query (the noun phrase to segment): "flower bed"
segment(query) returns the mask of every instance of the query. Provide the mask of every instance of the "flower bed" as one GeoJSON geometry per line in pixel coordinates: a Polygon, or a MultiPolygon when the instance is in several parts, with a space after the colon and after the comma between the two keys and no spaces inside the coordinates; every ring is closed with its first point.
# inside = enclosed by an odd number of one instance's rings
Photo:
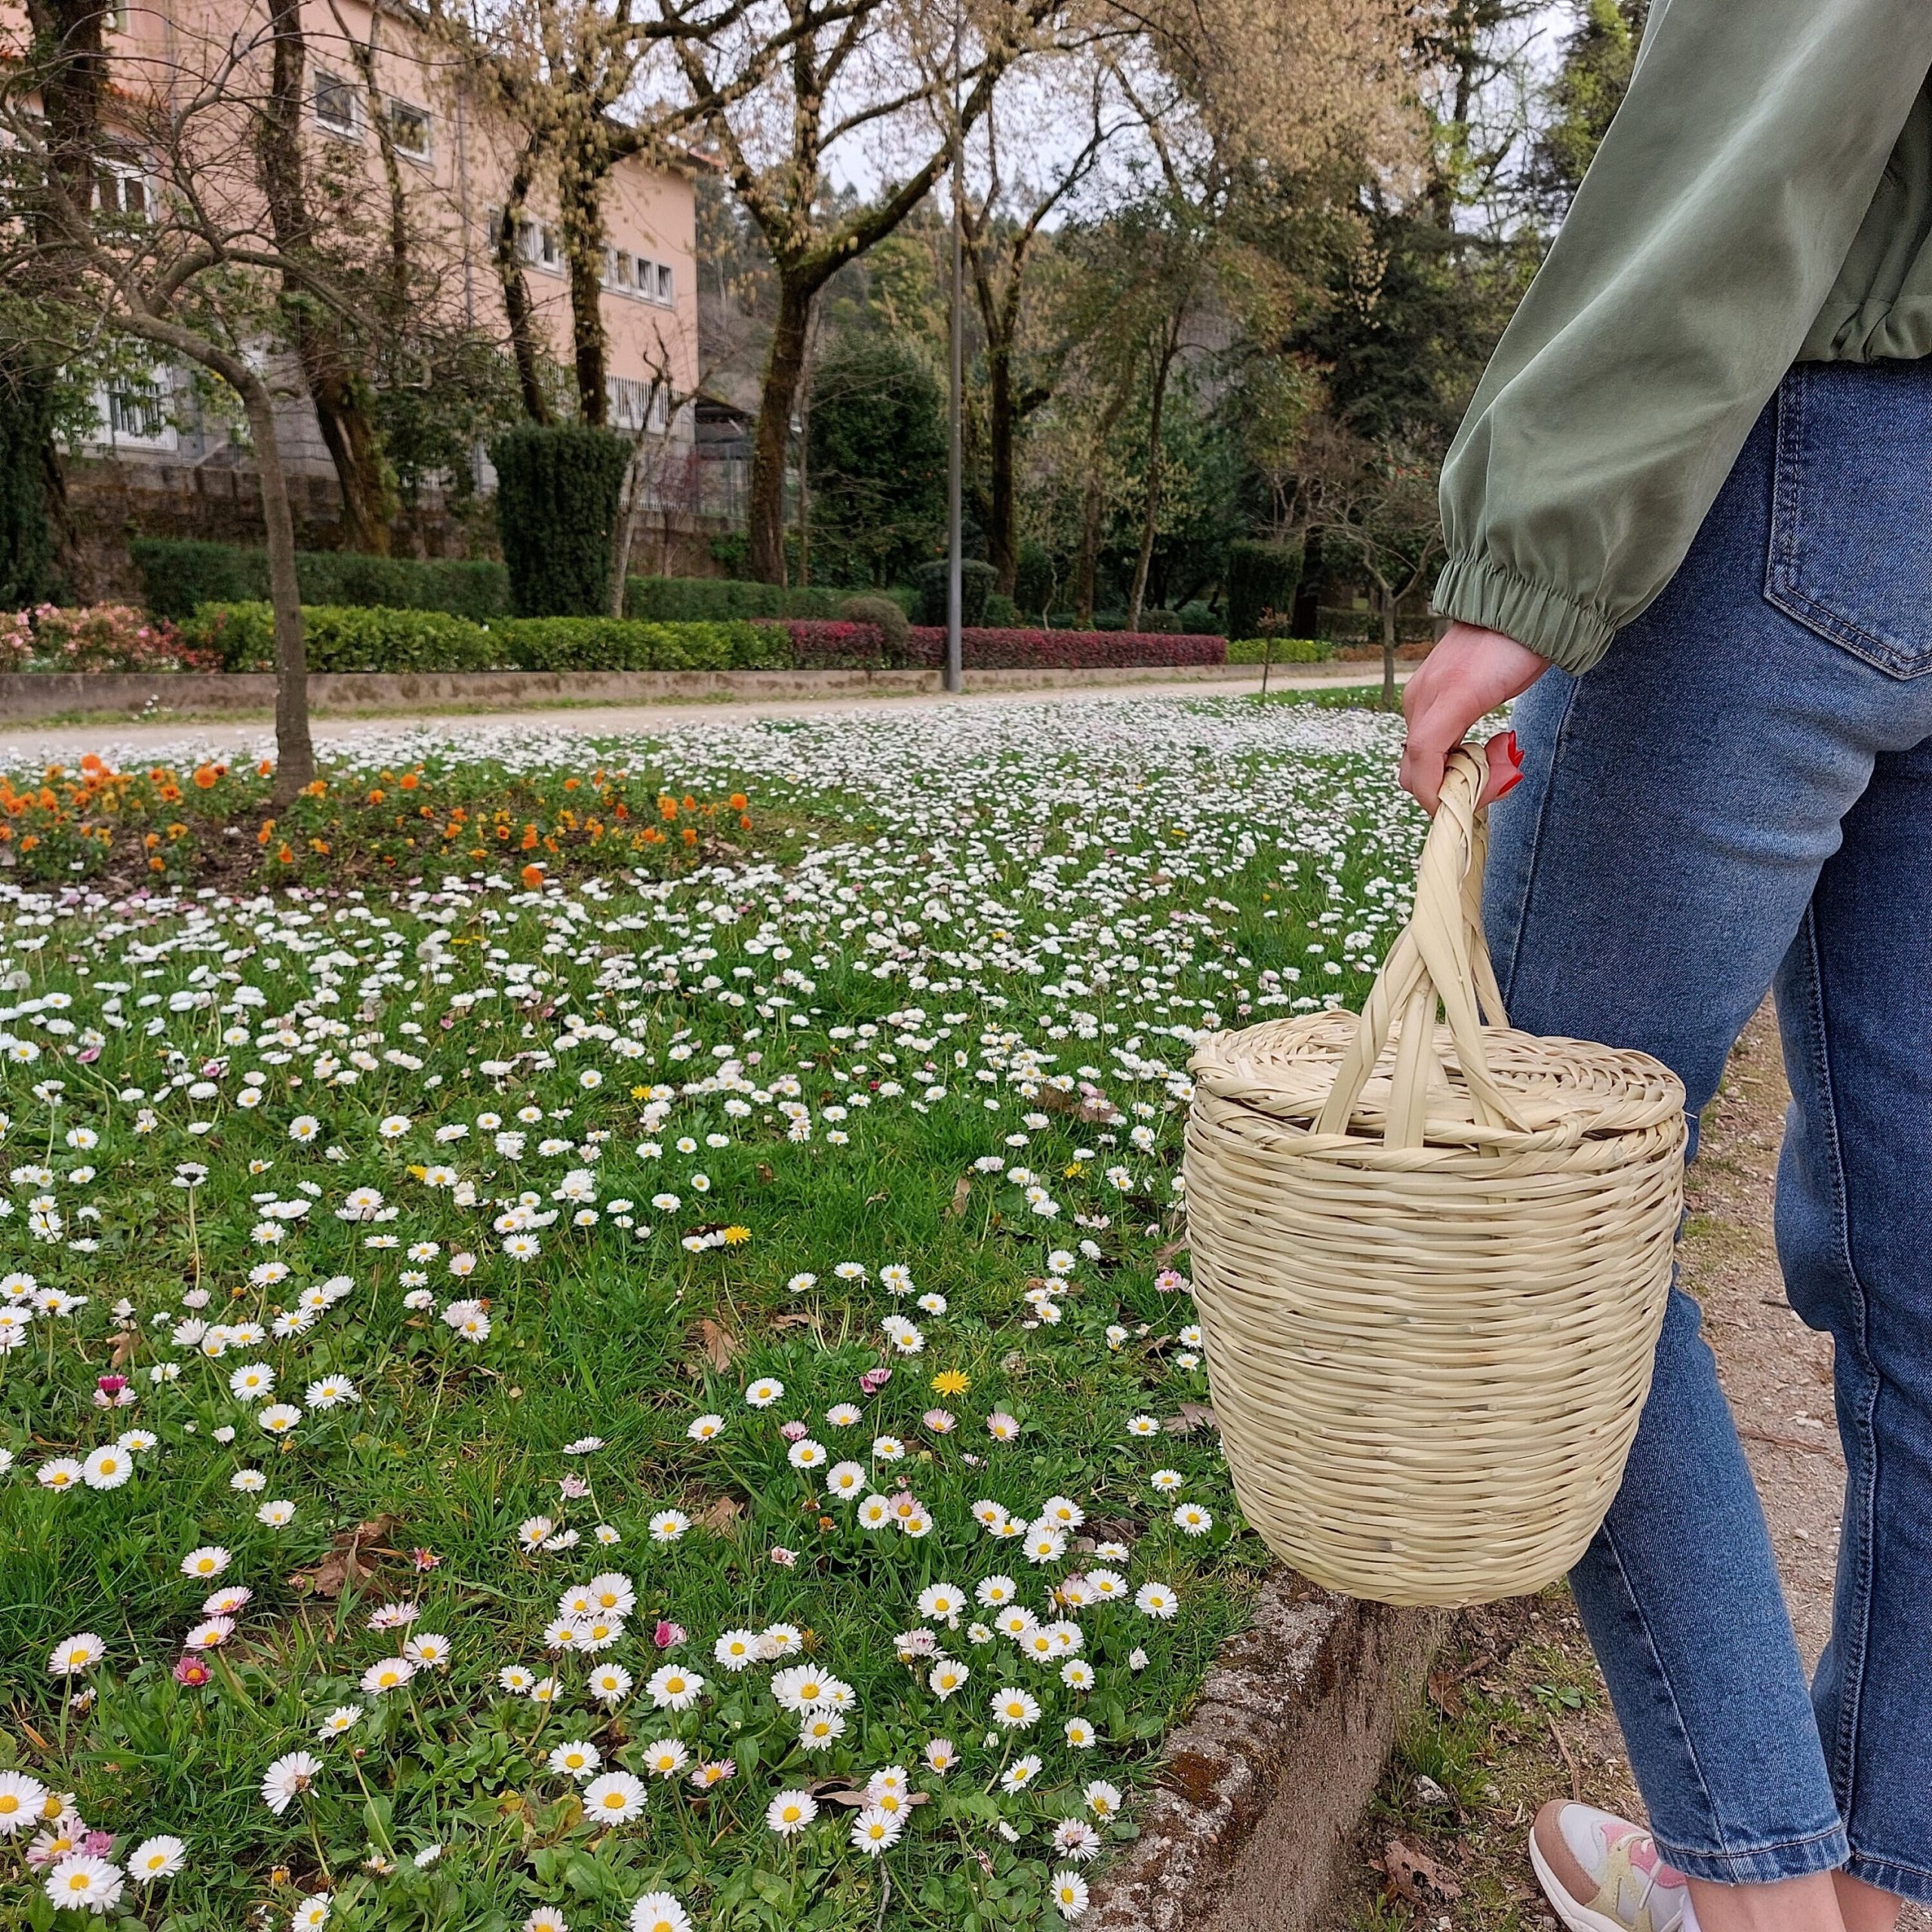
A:
{"type": "Polygon", "coordinates": [[[383,875],[436,863],[487,862],[514,866],[531,888],[553,872],[619,863],[658,870],[740,851],[754,828],[745,794],[705,800],[668,786],[654,770],[624,765],[512,773],[489,761],[426,758],[373,771],[331,765],[278,816],[269,804],[272,765],[204,760],[184,772],[165,764],[121,772],[91,754],[75,769],[53,765],[24,785],[0,775],[0,859],[30,879],[63,884],[106,875],[126,884],[196,882],[211,870],[229,882],[251,875],[266,883],[383,875]]]}
{"type": "Polygon", "coordinates": [[[130,607],[107,603],[75,608],[43,605],[0,616],[0,671],[143,672],[219,669],[218,656],[192,647],[171,623],[152,619],[130,607]]]}

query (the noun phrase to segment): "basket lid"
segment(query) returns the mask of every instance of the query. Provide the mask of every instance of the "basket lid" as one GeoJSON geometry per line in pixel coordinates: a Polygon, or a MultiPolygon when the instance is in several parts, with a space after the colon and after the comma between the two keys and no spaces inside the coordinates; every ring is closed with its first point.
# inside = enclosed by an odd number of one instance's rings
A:
{"type": "MultiPolygon", "coordinates": [[[[1506,1094],[1521,1124],[1487,1124],[1467,1081],[1451,1029],[1437,1025],[1433,1044],[1443,1077],[1428,1082],[1423,1143],[1429,1146],[1481,1146],[1504,1150],[1561,1131],[1567,1139],[1644,1131],[1666,1124],[1685,1106],[1682,1083],[1667,1066],[1648,1054],[1583,1041],[1534,1035],[1504,1026],[1484,1026],[1481,1038],[1491,1080],[1506,1094]]],[[[1359,1022],[1352,1013],[1335,1011],[1303,1015],[1212,1035],[1192,1055],[1189,1069],[1198,1089],[1275,1121],[1310,1130],[1330,1098],[1344,1059],[1358,1038],[1359,1022]]],[[[1401,1031],[1398,1022],[1363,1084],[1348,1120],[1349,1137],[1380,1139],[1385,1132],[1401,1031]]]]}

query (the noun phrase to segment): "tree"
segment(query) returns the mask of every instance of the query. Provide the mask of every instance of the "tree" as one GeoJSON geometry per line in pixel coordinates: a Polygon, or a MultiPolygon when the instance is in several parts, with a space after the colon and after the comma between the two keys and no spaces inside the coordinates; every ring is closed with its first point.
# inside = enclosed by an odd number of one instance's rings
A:
{"type": "MultiPolygon", "coordinates": [[[[921,203],[947,165],[953,130],[921,140],[924,156],[903,181],[874,200],[828,208],[825,192],[827,154],[854,134],[901,125],[948,85],[941,17],[913,0],[848,0],[836,19],[813,13],[809,0],[782,0],[789,41],[783,60],[772,64],[768,83],[729,99],[718,83],[718,57],[708,44],[689,38],[676,45],[691,100],[705,102],[704,117],[736,195],[764,242],[776,288],[776,311],[763,374],[749,491],[749,566],[754,577],[782,584],[786,579],[783,519],[786,472],[814,300],[832,275],[897,228],[921,203]]],[[[992,0],[977,23],[977,55],[964,71],[959,127],[970,130],[986,111],[996,83],[1059,0],[992,0]]]]}
{"type": "MultiPolygon", "coordinates": [[[[317,300],[310,290],[315,274],[324,268],[321,230],[312,199],[303,136],[308,104],[307,49],[300,0],[266,0],[270,83],[251,109],[260,173],[274,248],[284,262],[281,278],[284,329],[293,345],[342,494],[343,534],[347,548],[387,555],[395,503],[392,484],[369,401],[368,380],[356,367],[345,325],[357,312],[317,300]]],[[[386,143],[388,116],[380,112],[372,118],[386,143]]],[[[393,183],[395,158],[386,149],[393,183]]]]}
{"type": "Polygon", "coordinates": [[[1383,666],[1383,703],[1395,706],[1398,610],[1401,600],[1419,589],[1443,552],[1438,511],[1435,460],[1390,442],[1371,442],[1318,421],[1312,426],[1303,453],[1300,527],[1305,534],[1320,539],[1325,559],[1360,571],[1374,588],[1380,624],[1383,666]]]}
{"type": "Polygon", "coordinates": [[[290,104],[289,77],[272,17],[220,43],[179,32],[168,58],[147,54],[133,61],[116,102],[117,126],[156,177],[140,210],[103,206],[95,190],[96,171],[106,137],[98,106],[93,118],[46,112],[69,91],[90,88],[91,51],[41,35],[0,85],[0,119],[10,203],[22,217],[0,235],[0,285],[10,290],[32,346],[49,359],[86,359],[105,341],[129,343],[158,358],[194,364],[240,408],[253,445],[265,526],[277,669],[275,803],[285,806],[314,776],[293,518],[275,416],[274,350],[286,345],[285,290],[291,285],[346,324],[352,309],[306,234],[284,247],[258,168],[271,170],[290,104]]]}
{"type": "Polygon", "coordinates": [[[815,374],[809,438],[817,542],[844,561],[844,580],[889,586],[931,555],[945,515],[947,444],[939,383],[929,363],[910,346],[881,335],[849,340],[829,352],[815,374]]]}
{"type": "MultiPolygon", "coordinates": [[[[1052,394],[1050,358],[1035,356],[1025,374],[1020,369],[1021,331],[1031,269],[1045,225],[1087,180],[1120,123],[1107,112],[1106,66],[1096,63],[1091,70],[1087,137],[1078,148],[1049,153],[1044,179],[1006,179],[1004,170],[1010,141],[1002,141],[998,102],[983,116],[983,183],[976,206],[969,189],[961,198],[962,246],[983,334],[987,429],[987,551],[1000,592],[1013,595],[1019,562],[1016,458],[1019,428],[1052,394]]],[[[1029,164],[1037,165],[1041,157],[1022,144],[1029,164]]]]}
{"type": "Polygon", "coordinates": [[[1549,116],[1536,140],[1528,171],[1528,185],[1536,206],[1547,220],[1561,221],[1628,89],[1648,13],[1649,0],[1571,0],[1577,22],[1564,43],[1557,73],[1546,90],[1545,103],[1549,116]]]}

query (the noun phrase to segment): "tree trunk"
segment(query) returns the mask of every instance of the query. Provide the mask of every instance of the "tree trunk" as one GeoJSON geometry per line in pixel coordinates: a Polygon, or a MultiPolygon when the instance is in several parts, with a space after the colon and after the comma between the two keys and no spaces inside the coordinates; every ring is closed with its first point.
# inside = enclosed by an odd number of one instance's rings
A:
{"type": "Polygon", "coordinates": [[[1081,628],[1091,629],[1093,623],[1098,550],[1105,506],[1103,478],[1106,445],[1131,395],[1135,361],[1131,358],[1123,368],[1118,380],[1095,427],[1091,458],[1082,495],[1081,540],[1077,558],[1075,581],[1076,616],[1081,628]]]}
{"type": "Polygon", "coordinates": [[[990,511],[987,527],[988,561],[995,573],[995,587],[1000,594],[1011,597],[1015,590],[1017,570],[1017,504],[1014,478],[1016,410],[1012,388],[1011,340],[996,340],[989,335],[986,347],[989,387],[989,459],[990,511]]]}
{"type": "MultiPolygon", "coordinates": [[[[343,500],[343,533],[347,549],[388,554],[393,495],[378,433],[334,318],[325,318],[295,278],[283,274],[283,305],[300,366],[338,479],[343,500]]],[[[262,182],[278,250],[297,260],[312,251],[314,232],[307,201],[302,130],[306,100],[306,51],[299,0],[269,0],[272,50],[270,94],[261,116],[260,138],[262,182]]]]}
{"type": "Polygon", "coordinates": [[[331,332],[305,321],[296,331],[297,352],[321,434],[334,464],[343,499],[342,539],[346,549],[386,555],[391,552],[391,518],[395,509],[394,491],[363,384],[343,361],[331,332]]]}
{"type": "Polygon", "coordinates": [[[579,155],[566,165],[559,190],[571,308],[573,355],[580,420],[587,424],[607,427],[609,421],[606,335],[601,309],[605,242],[600,196],[601,179],[588,158],[579,155]]]}
{"type": "MultiPolygon", "coordinates": [[[[105,11],[97,0],[28,0],[28,19],[35,34],[53,42],[54,55],[42,70],[42,106],[47,122],[49,162],[75,208],[85,210],[92,202],[101,112],[108,86],[109,68],[103,37],[105,11]]],[[[39,425],[45,511],[55,568],[71,595],[84,595],[86,571],[69,501],[62,451],[52,429],[52,401],[59,372],[28,357],[18,379],[38,389],[34,415],[39,425]]],[[[35,223],[39,239],[48,238],[45,214],[35,223]]]]}
{"type": "Polygon", "coordinates": [[[750,574],[755,580],[782,585],[787,581],[784,539],[784,494],[792,412],[803,377],[814,287],[780,273],[778,310],[763,377],[749,475],[748,515],[750,574]]]}
{"type": "Polygon", "coordinates": [[[1393,710],[1397,703],[1395,681],[1397,596],[1392,587],[1382,586],[1379,590],[1383,674],[1383,703],[1385,709],[1393,710]]]}
{"type": "Polygon", "coordinates": [[[277,762],[270,804],[277,812],[286,808],[315,777],[315,758],[309,721],[305,639],[296,568],[293,518],[271,401],[266,386],[257,380],[251,383],[242,397],[255,451],[265,530],[275,644],[277,762]]]}
{"type": "Polygon", "coordinates": [[[509,186],[499,233],[494,238],[495,261],[524,409],[531,422],[548,425],[553,418],[543,386],[531,304],[518,251],[518,226],[535,171],[538,145],[532,140],[519,152],[509,186]]]}
{"type": "Polygon", "coordinates": [[[1165,388],[1178,346],[1179,318],[1168,331],[1155,366],[1150,401],[1145,508],[1140,544],[1124,618],[1128,631],[1138,629],[1158,525],[1161,493],[1164,450],[1161,441],[1165,388]]]}

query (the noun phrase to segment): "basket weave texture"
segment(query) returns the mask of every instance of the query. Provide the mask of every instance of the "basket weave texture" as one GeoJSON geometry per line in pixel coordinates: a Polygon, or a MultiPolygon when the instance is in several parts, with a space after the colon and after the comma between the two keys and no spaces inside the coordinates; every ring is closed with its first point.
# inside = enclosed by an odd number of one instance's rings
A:
{"type": "Polygon", "coordinates": [[[1310,1579],[1350,1595],[1392,1603],[1460,1604],[1538,1590],[1575,1564],[1614,1500],[1649,1385],[1681,1211],[1685,1095],[1675,1074],[1649,1055],[1509,1029],[1481,930],[1484,763],[1466,748],[1455,753],[1420,865],[1414,916],[1389,955],[1362,1014],[1312,1014],[1212,1037],[1195,1053],[1185,1167],[1193,1270],[1214,1404],[1237,1494],[1247,1520],[1276,1553],[1310,1579]]]}

